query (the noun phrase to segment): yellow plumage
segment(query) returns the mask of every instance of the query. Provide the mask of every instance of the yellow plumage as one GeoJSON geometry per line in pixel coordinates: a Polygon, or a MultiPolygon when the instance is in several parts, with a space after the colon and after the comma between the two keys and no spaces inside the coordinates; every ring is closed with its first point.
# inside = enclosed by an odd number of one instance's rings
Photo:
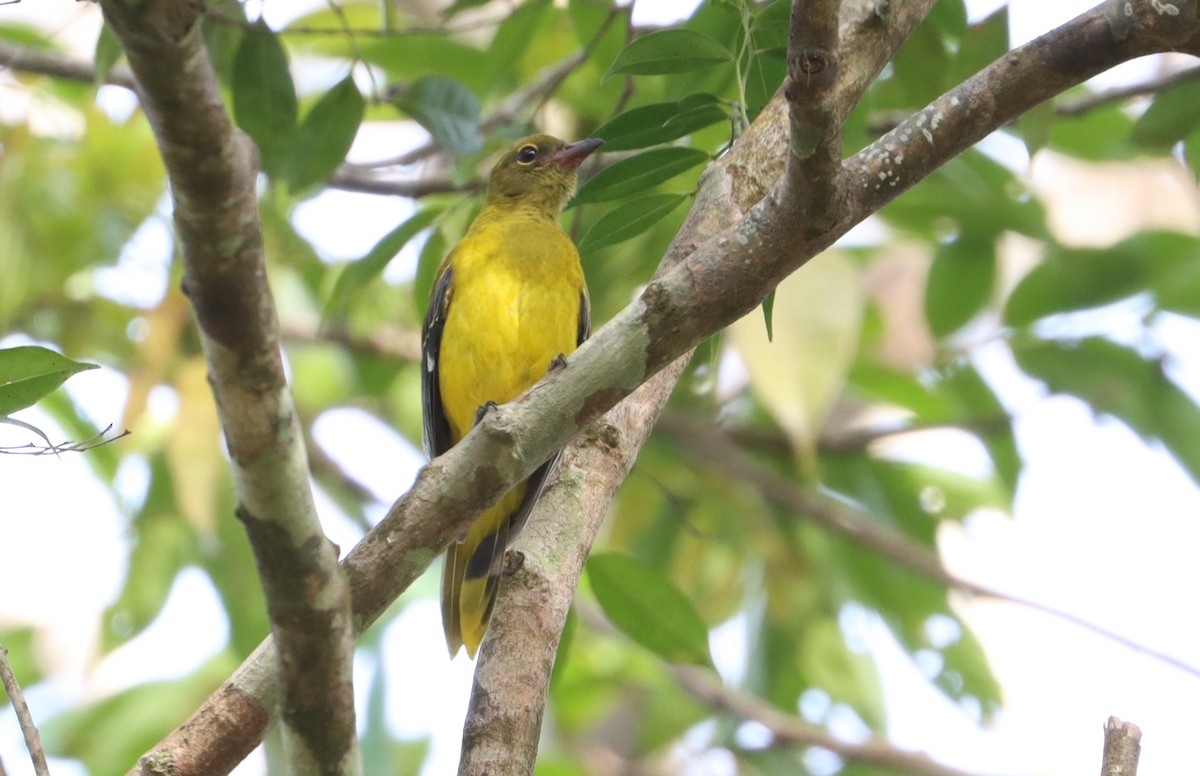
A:
{"type": "MultiPolygon", "coordinates": [[[[568,145],[547,135],[535,135],[519,142],[498,161],[492,173],[485,207],[439,268],[423,330],[423,401],[427,452],[434,457],[459,441],[472,428],[481,405],[507,403],[542,378],[556,356],[569,354],[588,334],[587,292],[577,250],[559,225],[559,213],[574,189],[577,165],[600,144],[595,140],[568,145]]],[[[498,501],[469,528],[465,537],[448,548],[443,574],[442,603],[444,627],[451,656],[464,644],[473,658],[485,632],[495,597],[505,549],[521,528],[558,457],[554,457],[498,501]]]]}

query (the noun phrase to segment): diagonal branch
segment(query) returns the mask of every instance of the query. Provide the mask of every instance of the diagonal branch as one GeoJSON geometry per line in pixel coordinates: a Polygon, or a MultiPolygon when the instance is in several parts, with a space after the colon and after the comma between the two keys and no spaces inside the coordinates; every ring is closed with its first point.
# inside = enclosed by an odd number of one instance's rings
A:
{"type": "MultiPolygon", "coordinates": [[[[677,244],[643,294],[577,350],[567,368],[547,378],[516,401],[491,414],[460,443],[423,469],[415,484],[344,561],[353,591],[355,631],[365,629],[484,508],[574,435],[700,341],[755,307],[776,284],[859,222],[945,162],[1033,105],[1127,59],[1162,50],[1200,51],[1200,28],[1193,0],[1176,0],[1187,11],[1162,22],[1150,0],[1113,1],[1111,15],[1101,6],[1005,56],[842,165],[837,192],[846,216],[821,234],[808,234],[777,193],[765,197],[730,229],[716,208],[728,204],[736,219],[781,172],[787,135],[786,112],[779,95],[735,146],[762,154],[746,171],[732,166],[707,176],[687,224],[705,226],[677,244]]],[[[155,761],[170,747],[188,758],[212,748],[250,751],[272,713],[265,700],[273,691],[260,649],[185,725],[143,760],[155,761]],[[228,702],[262,725],[236,725],[222,718],[228,702]]],[[[928,3],[856,4],[852,15],[867,25],[890,27],[889,13],[899,19],[928,12],[928,3]]],[[[854,40],[901,41],[905,33],[886,29],[844,36],[844,47],[854,40]]],[[[865,86],[872,76],[864,65],[838,82],[865,86]]]]}
{"type": "Polygon", "coordinates": [[[204,5],[184,0],[103,0],[101,7],[125,51],[139,83],[138,92],[152,126],[170,179],[176,231],[184,254],[184,290],[194,307],[212,386],[229,451],[239,505],[237,511],[252,544],[266,596],[273,635],[278,648],[285,740],[294,773],[349,774],[362,773],[355,728],[351,673],[353,650],[348,589],[334,549],[321,532],[312,496],[301,428],[283,370],[274,306],[266,277],[255,183],[258,170],[255,149],[230,121],[204,42],[199,20],[204,5]]]}
{"type": "MultiPolygon", "coordinates": [[[[43,75],[86,83],[93,83],[95,79],[95,67],[93,63],[56,52],[41,51],[0,39],[0,69],[7,68],[17,71],[43,75]]],[[[128,68],[118,66],[112,68],[105,78],[105,83],[133,90],[137,87],[134,78],[128,68]]]]}
{"type": "Polygon", "coordinates": [[[922,754],[899,749],[881,738],[870,738],[861,742],[853,742],[831,736],[827,731],[786,713],[762,701],[750,693],[726,685],[708,672],[697,668],[680,666],[675,669],[676,678],[691,695],[740,719],[757,722],[767,728],[776,744],[827,749],[847,761],[884,769],[890,771],[900,771],[917,776],[969,776],[966,772],[939,763],[922,754]]]}

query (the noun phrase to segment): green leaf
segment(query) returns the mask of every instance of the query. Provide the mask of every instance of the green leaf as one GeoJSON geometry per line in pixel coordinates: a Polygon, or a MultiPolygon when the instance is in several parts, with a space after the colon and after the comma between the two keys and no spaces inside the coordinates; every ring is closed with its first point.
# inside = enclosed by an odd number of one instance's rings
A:
{"type": "Polygon", "coordinates": [[[296,153],[292,155],[288,171],[289,190],[295,192],[327,179],[344,159],[352,144],[362,120],[365,107],[363,98],[351,77],[347,76],[319,99],[299,126],[295,142],[296,153]]]}
{"type": "Polygon", "coordinates": [[[604,201],[618,199],[630,194],[640,193],[710,159],[708,153],[698,149],[679,147],[669,147],[650,150],[620,161],[602,170],[580,188],[573,200],[573,204],[604,201]]]}
{"type": "Polygon", "coordinates": [[[1200,183],[1200,130],[1192,133],[1189,138],[1185,141],[1184,148],[1184,157],[1188,166],[1191,170],[1198,183],[1200,183]]]}
{"type": "Polygon", "coordinates": [[[689,600],[659,571],[626,555],[611,553],[592,554],[587,564],[587,571],[592,590],[609,620],[634,641],[669,661],[712,666],[707,629],[689,600]]]}
{"type": "Polygon", "coordinates": [[[1152,150],[1164,150],[1194,132],[1200,123],[1200,78],[1192,78],[1158,93],[1149,107],[1133,126],[1131,138],[1135,145],[1152,150]]]}
{"type": "Polygon", "coordinates": [[[429,207],[418,212],[380,239],[364,256],[346,266],[339,276],[322,313],[322,318],[327,319],[345,304],[352,295],[380,276],[388,264],[408,242],[430,225],[443,212],[441,207],[429,207]]]}
{"type": "Polygon", "coordinates": [[[768,342],[773,342],[773,312],[776,294],[776,289],[773,288],[763,300],[762,307],[764,318],[765,329],[768,342]]]}
{"type": "Polygon", "coordinates": [[[416,276],[413,283],[413,291],[416,308],[423,315],[428,305],[438,267],[447,251],[447,239],[440,229],[435,229],[431,233],[420,251],[416,276]]]}
{"type": "Polygon", "coordinates": [[[552,5],[550,0],[527,0],[510,14],[498,27],[486,54],[486,84],[485,93],[491,92],[516,73],[524,55],[530,50],[530,41],[538,39],[538,29],[552,5]]]}
{"type": "Polygon", "coordinates": [[[581,254],[586,254],[631,239],[651,228],[688,198],[688,195],[672,194],[652,194],[629,201],[617,207],[600,218],[581,239],[578,246],[581,254]]]}
{"type": "Polygon", "coordinates": [[[942,94],[947,86],[950,60],[943,37],[931,23],[925,23],[918,27],[900,49],[892,63],[896,80],[903,89],[909,107],[924,106],[942,94]]]}
{"type": "Polygon", "coordinates": [[[1015,123],[1015,131],[1024,141],[1028,152],[1031,158],[1049,143],[1052,129],[1058,115],[1053,104],[1049,102],[1043,102],[1020,116],[1015,123]]]}
{"type": "Polygon", "coordinates": [[[417,79],[407,91],[397,99],[396,106],[422,125],[439,145],[455,155],[463,155],[477,152],[482,148],[483,140],[477,128],[481,110],[479,101],[467,87],[455,80],[440,76],[428,76],[417,79]]]}
{"type": "Polygon", "coordinates": [[[99,84],[104,84],[111,70],[123,53],[120,43],[110,25],[105,21],[102,26],[98,38],[93,57],[94,69],[94,83],[99,84]]]}
{"type": "Polygon", "coordinates": [[[232,100],[236,122],[258,145],[263,170],[274,177],[285,170],[296,128],[297,112],[297,98],[289,70],[287,56],[279,38],[264,26],[245,30],[234,58],[232,77],[232,100]]]}
{"type": "Polygon", "coordinates": [[[934,334],[940,337],[948,335],[963,326],[977,314],[990,298],[993,287],[996,266],[994,244],[991,239],[974,239],[965,235],[952,242],[938,246],[928,277],[924,303],[926,317],[934,334]]]}
{"type": "Polygon", "coordinates": [[[1084,115],[1074,118],[1057,118],[1050,127],[1048,148],[1086,160],[1107,162],[1129,159],[1135,155],[1129,140],[1134,123],[1119,105],[1111,104],[1086,111],[1084,115]]]}
{"type": "Polygon", "coordinates": [[[947,80],[949,84],[956,84],[964,81],[1007,53],[1009,48],[1008,6],[1002,6],[985,19],[970,26],[962,37],[950,66],[947,80]]]}
{"type": "Polygon", "coordinates": [[[69,377],[79,372],[97,368],[98,365],[76,362],[48,349],[36,346],[22,346],[0,350],[0,416],[5,416],[30,406],[60,386],[69,377]]]}
{"type": "Polygon", "coordinates": [[[1074,343],[1039,340],[1014,349],[1018,364],[1030,375],[1043,381],[1053,392],[1071,394],[1088,403],[1095,411],[1119,418],[1144,439],[1160,441],[1176,458],[1196,482],[1200,483],[1200,409],[1190,397],[1168,378],[1159,362],[1145,359],[1136,351],[1103,338],[1091,337],[1074,343]]]}
{"type": "Polygon", "coordinates": [[[654,75],[687,72],[724,63],[732,62],[732,55],[719,41],[705,34],[687,29],[668,29],[654,32],[634,40],[618,55],[604,77],[625,73],[629,74],[654,75]]]}
{"type": "Polygon", "coordinates": [[[700,93],[692,95],[679,101],[658,103],[637,107],[619,114],[603,124],[591,135],[605,140],[605,152],[643,148],[677,139],[707,126],[728,119],[728,111],[714,95],[700,93]]]}
{"type": "Polygon", "coordinates": [[[1108,249],[1071,249],[1059,247],[1050,251],[1041,263],[1025,276],[1010,296],[1004,312],[1005,323],[1014,326],[1026,326],[1043,317],[1101,306],[1152,290],[1159,308],[1190,315],[1200,315],[1200,240],[1192,236],[1167,232],[1144,232],[1108,249]]]}

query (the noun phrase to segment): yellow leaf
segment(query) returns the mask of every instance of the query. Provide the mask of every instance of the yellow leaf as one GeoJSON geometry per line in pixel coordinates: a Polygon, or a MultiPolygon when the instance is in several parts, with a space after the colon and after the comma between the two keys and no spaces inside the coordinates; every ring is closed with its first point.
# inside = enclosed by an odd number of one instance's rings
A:
{"type": "Polygon", "coordinates": [[[774,341],[768,341],[761,311],[755,310],[731,327],[732,342],[748,371],[752,391],[791,437],[793,447],[802,460],[811,460],[819,433],[833,404],[840,393],[857,350],[863,303],[857,270],[847,257],[834,252],[823,254],[782,282],[777,290],[773,313],[774,341]]]}
{"type": "Polygon", "coordinates": [[[168,442],[166,454],[174,488],[176,504],[182,516],[199,532],[211,534],[215,531],[216,511],[220,480],[225,464],[220,448],[220,426],[214,402],[207,379],[207,367],[202,356],[197,355],[187,360],[177,371],[175,385],[179,400],[178,412],[168,442]]]}

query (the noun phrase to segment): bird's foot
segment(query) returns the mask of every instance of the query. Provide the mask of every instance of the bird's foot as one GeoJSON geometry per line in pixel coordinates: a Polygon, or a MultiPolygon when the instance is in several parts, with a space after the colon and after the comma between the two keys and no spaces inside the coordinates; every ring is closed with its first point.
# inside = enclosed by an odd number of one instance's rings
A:
{"type": "Polygon", "coordinates": [[[548,370],[549,373],[553,373],[565,369],[568,363],[565,355],[560,353],[551,360],[548,370]]]}
{"type": "Polygon", "coordinates": [[[496,402],[492,401],[488,401],[478,407],[474,419],[473,425],[477,425],[483,421],[489,411],[496,409],[498,406],[496,402]]]}

